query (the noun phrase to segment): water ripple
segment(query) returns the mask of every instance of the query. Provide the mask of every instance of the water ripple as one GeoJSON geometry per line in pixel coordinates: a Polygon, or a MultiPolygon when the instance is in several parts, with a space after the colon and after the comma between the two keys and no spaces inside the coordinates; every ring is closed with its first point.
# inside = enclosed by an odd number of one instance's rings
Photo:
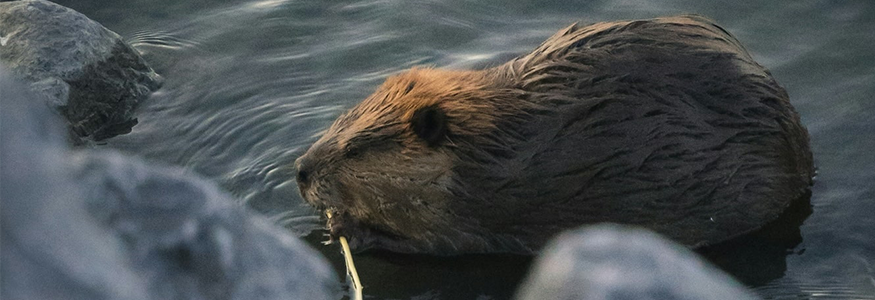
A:
{"type": "Polygon", "coordinates": [[[173,50],[193,49],[198,48],[199,43],[193,40],[188,40],[167,32],[159,32],[139,31],[131,34],[128,39],[129,44],[136,48],[161,47],[173,50]]]}

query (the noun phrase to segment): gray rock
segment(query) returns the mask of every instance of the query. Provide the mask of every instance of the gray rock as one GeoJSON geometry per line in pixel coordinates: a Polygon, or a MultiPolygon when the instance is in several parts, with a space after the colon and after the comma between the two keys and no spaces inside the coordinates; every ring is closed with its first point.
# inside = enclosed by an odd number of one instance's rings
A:
{"type": "Polygon", "coordinates": [[[516,299],[526,300],[543,299],[629,300],[716,299],[738,300],[759,299],[727,275],[706,263],[690,250],[649,231],[616,225],[598,225],[564,233],[551,242],[538,259],[531,273],[521,287],[516,299]]]}
{"type": "Polygon", "coordinates": [[[110,231],[98,225],[89,215],[84,204],[84,197],[73,176],[73,168],[65,160],[68,155],[64,142],[65,136],[62,123],[45,105],[33,103],[34,96],[20,83],[13,83],[0,66],[0,148],[0,233],[0,298],[5,299],[145,299],[145,290],[141,280],[128,263],[123,245],[110,231]]]}
{"type": "Polygon", "coordinates": [[[31,83],[30,88],[44,97],[66,117],[75,142],[99,141],[119,134],[128,133],[137,122],[133,112],[139,102],[160,86],[161,79],[129,45],[122,40],[120,36],[73,10],[47,1],[29,0],[0,3],[0,62],[21,78],[31,83]]]}
{"type": "Polygon", "coordinates": [[[67,148],[61,123],[48,107],[37,103],[22,84],[13,83],[0,65],[0,98],[2,102],[0,133],[2,140],[0,172],[1,225],[0,298],[5,299],[336,299],[340,294],[338,278],[323,257],[301,241],[240,206],[214,184],[178,168],[149,166],[142,161],[109,151],[72,151],[67,148]]]}

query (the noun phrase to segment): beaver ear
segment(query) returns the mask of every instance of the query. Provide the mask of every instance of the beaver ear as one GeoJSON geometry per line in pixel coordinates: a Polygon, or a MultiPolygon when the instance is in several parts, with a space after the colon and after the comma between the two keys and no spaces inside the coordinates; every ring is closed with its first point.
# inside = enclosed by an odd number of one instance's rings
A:
{"type": "Polygon", "coordinates": [[[417,136],[425,141],[428,146],[432,147],[436,146],[445,139],[447,132],[447,119],[445,113],[439,108],[435,106],[429,106],[418,109],[413,115],[411,119],[411,129],[417,136]]]}

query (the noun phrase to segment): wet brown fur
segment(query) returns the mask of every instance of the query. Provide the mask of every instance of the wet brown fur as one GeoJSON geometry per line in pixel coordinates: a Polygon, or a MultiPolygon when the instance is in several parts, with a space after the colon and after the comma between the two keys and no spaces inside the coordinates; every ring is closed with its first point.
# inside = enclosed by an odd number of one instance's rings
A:
{"type": "Polygon", "coordinates": [[[764,68],[757,64],[731,35],[708,20],[694,15],[646,20],[600,23],[584,27],[573,25],[557,33],[532,52],[492,69],[469,71],[416,68],[390,78],[367,99],[340,117],[297,163],[300,189],[305,200],[320,209],[333,208],[338,214],[329,224],[333,235],[345,235],[359,248],[375,247],[392,251],[449,254],[480,252],[533,253],[559,231],[590,223],[613,222],[645,226],[686,245],[697,246],[722,241],[755,229],[776,218],[790,202],[804,195],[811,183],[813,169],[807,134],[785,93],[764,68]],[[410,129],[415,113],[429,107],[446,114],[446,134],[436,146],[424,141],[410,129]]]}

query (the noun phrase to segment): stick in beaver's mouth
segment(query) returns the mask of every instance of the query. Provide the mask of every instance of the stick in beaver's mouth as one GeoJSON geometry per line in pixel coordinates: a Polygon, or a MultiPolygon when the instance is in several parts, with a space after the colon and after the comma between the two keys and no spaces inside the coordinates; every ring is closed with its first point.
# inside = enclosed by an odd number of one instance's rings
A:
{"type": "MultiPolygon", "coordinates": [[[[362,286],[355,267],[348,242],[345,236],[340,235],[336,238],[340,241],[342,248],[342,252],[344,256],[347,273],[352,283],[352,287],[354,290],[354,295],[353,299],[358,300],[362,300],[362,286]]],[[[329,223],[331,223],[331,219],[334,214],[333,209],[326,209],[325,213],[328,219],[329,223]]]]}

